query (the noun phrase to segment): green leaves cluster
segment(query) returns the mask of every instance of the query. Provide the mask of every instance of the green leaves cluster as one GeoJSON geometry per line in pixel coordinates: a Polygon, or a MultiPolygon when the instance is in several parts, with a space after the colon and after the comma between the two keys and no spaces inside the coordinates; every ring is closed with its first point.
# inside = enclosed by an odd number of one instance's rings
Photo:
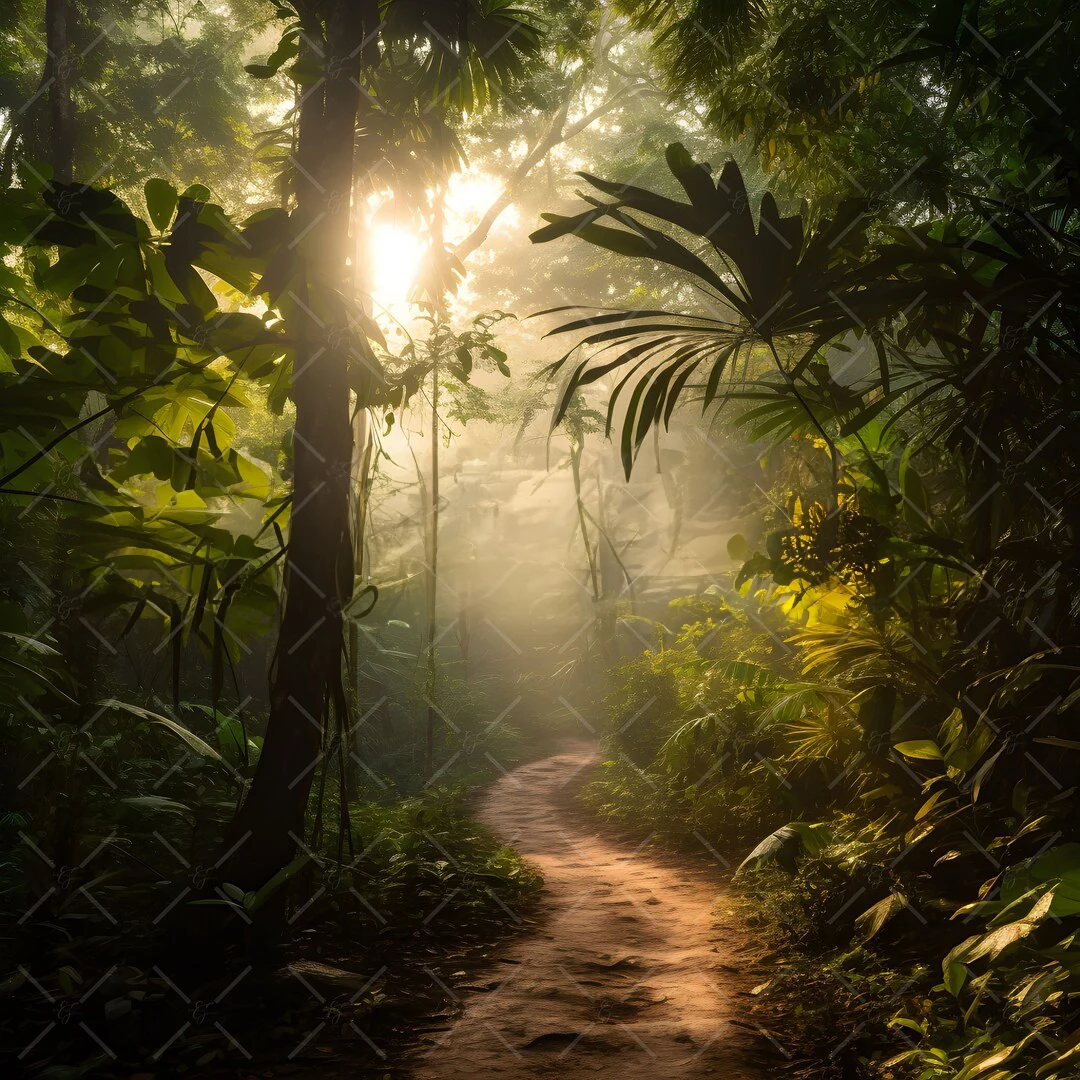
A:
{"type": "MultiPolygon", "coordinates": [[[[1080,282],[1076,257],[1077,202],[1049,170],[1043,187],[1020,203],[971,197],[964,212],[919,222],[874,220],[866,203],[843,203],[823,225],[781,216],[769,194],[753,216],[738,167],[729,162],[717,178],[673,146],[667,164],[690,201],[585,177],[612,202],[587,195],[590,207],[574,217],[551,215],[537,242],[568,235],[661,270],[674,269],[696,288],[683,310],[607,311],[559,326],[581,340],[551,371],[566,374],[563,402],[609,375],[608,429],[617,419],[626,473],[650,428],[668,425],[681,401],[739,409],[735,425],[772,449],[762,459],[771,483],[763,548],[749,557],[739,537],[728,549],[744,561],[732,595],[779,609],[787,626],[759,644],[777,681],[744,688],[737,711],[715,699],[697,703],[703,663],[695,658],[661,656],[674,707],[665,714],[665,752],[633,757],[663,794],[647,797],[653,812],[738,830],[750,819],[775,829],[749,857],[747,867],[798,869],[796,891],[822,887],[836,901],[862,887],[871,906],[836,924],[812,905],[805,917],[822,943],[882,941],[943,910],[980,914],[1000,880],[988,879],[977,909],[963,906],[987,861],[1008,869],[1073,833],[1071,773],[1077,705],[1080,587],[1071,501],[1078,461],[1072,447],[1047,448],[1077,422],[1080,282]],[[835,841],[811,854],[803,836],[809,820],[829,830],[835,841]],[[773,799],[787,803],[796,822],[777,822],[762,811],[773,799]]],[[[946,1000],[968,992],[960,968],[978,970],[958,1023],[953,1001],[937,1000],[920,1028],[928,1044],[901,1058],[938,1075],[1068,1075],[1071,1048],[1064,1040],[1030,1039],[1068,1021],[1075,979],[1072,927],[1054,939],[1046,919],[1057,883],[1045,880],[1024,903],[995,913],[996,922],[949,954],[945,969],[946,1000]],[[1013,982],[1025,987],[1027,1012],[1004,989],[1013,982]]],[[[641,786],[621,776],[619,796],[641,799],[641,786]]]]}
{"type": "Polygon", "coordinates": [[[9,280],[2,304],[18,346],[10,352],[0,412],[1,492],[11,517],[25,520],[61,500],[68,518],[74,563],[87,577],[86,609],[102,615],[125,612],[125,635],[142,615],[156,614],[173,646],[174,690],[178,696],[180,651],[189,638],[201,640],[214,655],[214,694],[220,692],[225,664],[239,656],[241,634],[271,630],[277,605],[272,570],[280,556],[279,533],[260,537],[229,524],[229,507],[247,499],[268,506],[279,529],[284,505],[271,505],[271,470],[236,444],[236,415],[266,390],[287,391],[291,346],[280,316],[264,308],[263,316],[228,309],[246,296],[254,300],[258,271],[268,265],[255,254],[255,245],[199,187],[179,193],[165,181],[150,181],[144,192],[151,222],[139,218],[110,191],[49,183],[39,190],[11,189],[2,195],[3,234],[29,270],[29,278],[9,280]]]}

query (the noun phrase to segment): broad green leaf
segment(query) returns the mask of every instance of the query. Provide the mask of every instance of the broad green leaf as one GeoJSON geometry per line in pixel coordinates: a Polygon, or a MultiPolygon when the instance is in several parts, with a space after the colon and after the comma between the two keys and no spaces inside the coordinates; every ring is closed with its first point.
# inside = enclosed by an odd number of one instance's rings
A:
{"type": "MultiPolygon", "coordinates": [[[[984,1075],[991,1069],[995,1069],[1013,1057],[1022,1047],[1022,1041],[1012,1045],[1002,1047],[989,1053],[978,1053],[966,1056],[964,1067],[955,1076],[955,1080],[971,1080],[984,1075]]],[[[1001,1076],[999,1072],[994,1076],[1001,1076]]]]}
{"type": "Polygon", "coordinates": [[[1051,887],[1035,904],[1027,915],[1022,918],[1002,925],[984,934],[972,936],[950,951],[944,959],[942,967],[944,973],[954,964],[969,964],[984,957],[993,960],[1004,951],[1030,935],[1049,914],[1053,899],[1053,891],[1051,887]]]}
{"type": "Polygon", "coordinates": [[[1067,739],[1056,737],[1041,737],[1034,740],[1038,744],[1053,746],[1059,748],[1080,751],[1080,741],[1067,739]]]}
{"type": "Polygon", "coordinates": [[[943,965],[943,980],[946,990],[954,997],[958,997],[961,990],[968,977],[968,969],[964,964],[958,961],[952,961],[946,960],[943,965]]]}
{"type": "Polygon", "coordinates": [[[936,743],[931,740],[912,740],[895,744],[894,749],[905,757],[920,760],[943,760],[943,753],[936,743]]]}
{"type": "Polygon", "coordinates": [[[243,727],[239,719],[218,712],[217,717],[218,721],[216,734],[220,750],[223,756],[229,759],[243,761],[245,757],[245,747],[243,727]]]}
{"type": "Polygon", "coordinates": [[[175,188],[164,179],[156,178],[150,178],[144,186],[144,195],[151,220],[159,232],[164,232],[171,223],[178,204],[178,194],[175,188]]]}
{"type": "Polygon", "coordinates": [[[235,453],[234,462],[241,479],[241,484],[237,486],[236,491],[249,497],[265,500],[270,494],[270,478],[258,465],[243,454],[235,453]]]}
{"type": "Polygon", "coordinates": [[[22,344],[14,328],[0,315],[0,362],[4,364],[7,371],[14,371],[14,367],[10,363],[8,358],[15,359],[22,355],[22,344]]]}
{"type": "Polygon", "coordinates": [[[920,807],[915,813],[914,818],[916,821],[920,821],[928,815],[934,808],[948,793],[948,789],[940,786],[920,807]]]}
{"type": "Polygon", "coordinates": [[[802,855],[817,856],[831,843],[831,832],[825,824],[794,822],[781,827],[762,840],[740,864],[736,874],[774,864],[793,874],[802,855]]]}
{"type": "Polygon", "coordinates": [[[907,897],[901,892],[897,891],[891,893],[873,905],[857,917],[854,924],[857,940],[864,942],[869,940],[877,934],[886,923],[907,907],[907,897]]]}
{"type": "Polygon", "coordinates": [[[1075,1067],[1080,1066],[1080,1041],[1044,1062],[1036,1071],[1035,1076],[1039,1078],[1053,1074],[1063,1077],[1069,1075],[1063,1071],[1065,1066],[1075,1067]]]}
{"type": "Polygon", "coordinates": [[[926,1025],[910,1018],[902,1017],[896,1017],[889,1021],[889,1027],[902,1027],[906,1029],[914,1031],[922,1036],[926,1035],[926,1025]]]}
{"type": "Polygon", "coordinates": [[[1010,868],[1002,880],[1000,896],[1005,903],[1012,903],[1040,885],[1055,883],[1054,895],[1050,910],[1054,918],[1080,914],[1080,843],[1068,843],[1052,848],[1035,858],[1026,860],[1010,868]]]}
{"type": "Polygon", "coordinates": [[[246,65],[244,70],[255,77],[261,79],[273,78],[285,63],[296,58],[299,51],[299,41],[298,34],[294,31],[289,31],[281,40],[273,52],[267,59],[265,63],[254,63],[246,65]]]}
{"type": "Polygon", "coordinates": [[[258,911],[273,894],[290,880],[307,864],[311,857],[304,853],[295,858],[272,877],[248,899],[245,906],[251,911],[258,911]]]}

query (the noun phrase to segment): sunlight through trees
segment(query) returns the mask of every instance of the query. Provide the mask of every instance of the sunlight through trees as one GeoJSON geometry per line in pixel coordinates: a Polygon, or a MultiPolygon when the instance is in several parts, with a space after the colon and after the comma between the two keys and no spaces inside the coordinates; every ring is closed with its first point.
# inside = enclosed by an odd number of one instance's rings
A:
{"type": "Polygon", "coordinates": [[[492,1073],[853,1080],[1067,1080],[1080,1070],[1080,808],[1072,778],[1080,745],[1080,548],[1077,543],[1080,161],[1077,3],[970,0],[451,0],[11,0],[0,9],[0,989],[0,1049],[29,1078],[407,1074],[425,1080],[492,1073]]]}

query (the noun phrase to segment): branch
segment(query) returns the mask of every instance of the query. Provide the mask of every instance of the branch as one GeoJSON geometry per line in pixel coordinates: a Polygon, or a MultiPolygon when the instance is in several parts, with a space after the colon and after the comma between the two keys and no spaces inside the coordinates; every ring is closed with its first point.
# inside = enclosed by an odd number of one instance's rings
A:
{"type": "Polygon", "coordinates": [[[55,494],[45,491],[35,491],[23,489],[0,487],[0,496],[8,496],[31,497],[37,500],[50,500],[102,509],[103,504],[72,497],[55,494]]]}
{"type": "Polygon", "coordinates": [[[542,162],[554,148],[565,143],[599,119],[647,87],[643,83],[619,88],[599,105],[567,126],[567,120],[570,104],[569,97],[562,103],[544,132],[514,170],[500,194],[490,205],[473,231],[454,248],[454,254],[462,261],[484,244],[497,219],[515,200],[520,188],[534,168],[542,162]]]}
{"type": "MultiPolygon", "coordinates": [[[[64,430],[20,465],[10,471],[0,478],[0,487],[5,487],[11,481],[49,454],[51,450],[76,432],[108,414],[114,410],[114,404],[110,404],[104,408],[90,415],[64,430]]],[[[116,405],[123,403],[123,398],[116,405]]],[[[128,400],[134,395],[128,395],[128,400]]]]}

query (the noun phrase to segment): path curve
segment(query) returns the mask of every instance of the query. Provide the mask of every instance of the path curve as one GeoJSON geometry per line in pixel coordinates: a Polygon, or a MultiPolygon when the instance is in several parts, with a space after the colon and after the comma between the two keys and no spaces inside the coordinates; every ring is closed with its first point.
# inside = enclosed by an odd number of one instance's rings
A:
{"type": "Polygon", "coordinates": [[[754,1050],[745,1029],[731,1022],[740,1016],[739,995],[747,988],[739,970],[742,939],[730,917],[723,914],[725,891],[707,864],[655,855],[602,833],[576,810],[571,796],[599,754],[594,744],[575,744],[557,755],[519,767],[492,785],[480,805],[478,818],[544,872],[546,907],[536,927],[507,946],[464,997],[464,1011],[454,1026],[414,1062],[415,1080],[504,1080],[557,1074],[561,1079],[618,1075],[621,1080],[722,1077],[726,1080],[753,1080],[765,1074],[753,1066],[754,1050]]]}

